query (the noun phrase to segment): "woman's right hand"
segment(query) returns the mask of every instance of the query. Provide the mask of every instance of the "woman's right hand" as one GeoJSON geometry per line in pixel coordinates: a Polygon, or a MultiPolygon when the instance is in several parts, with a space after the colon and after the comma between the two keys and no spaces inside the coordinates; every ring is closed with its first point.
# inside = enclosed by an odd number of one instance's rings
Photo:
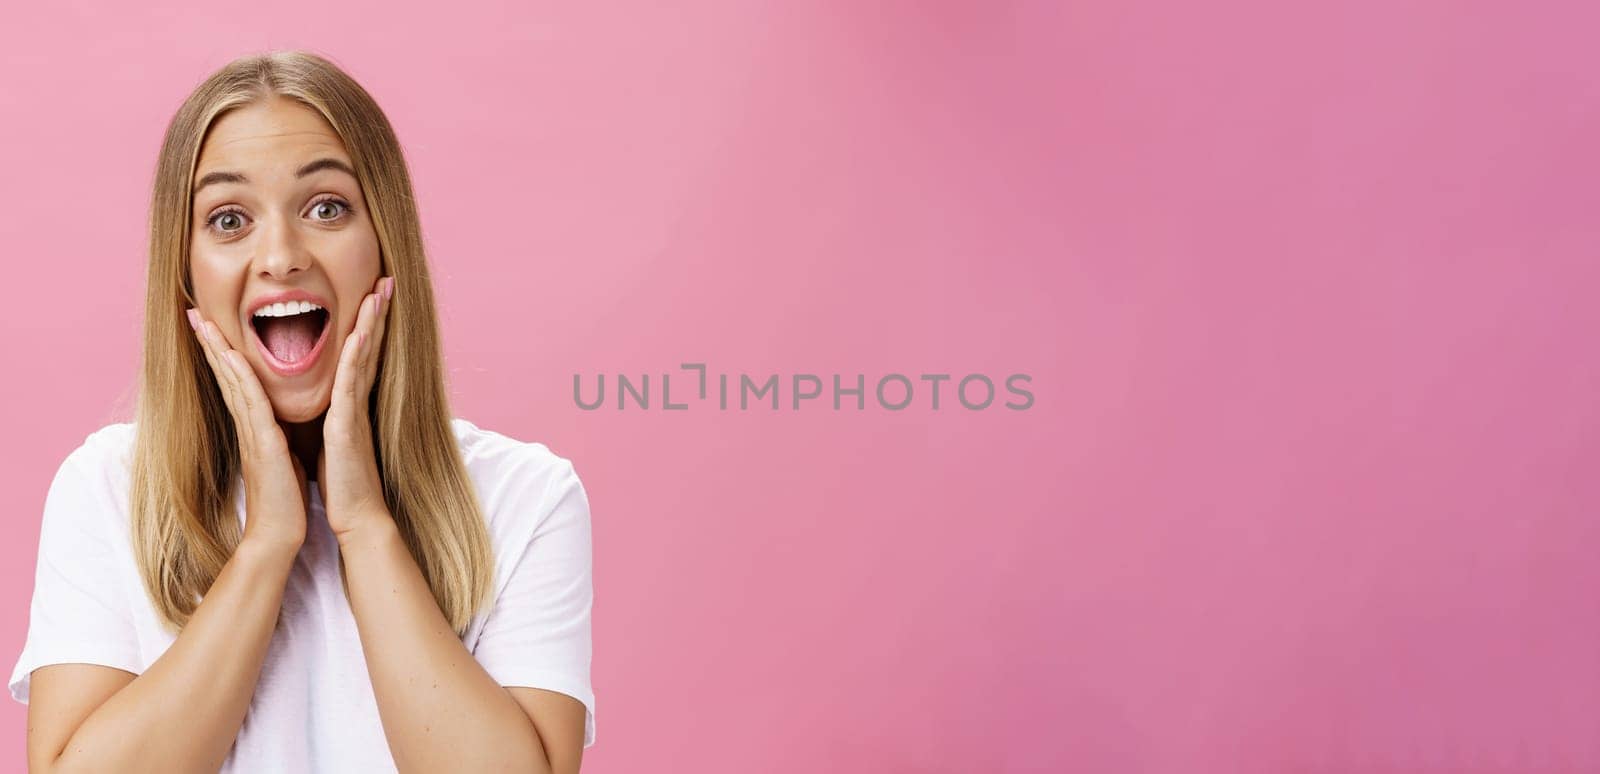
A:
{"type": "Polygon", "coordinates": [[[194,309],[188,309],[189,319],[217,381],[234,424],[240,448],[246,512],[243,540],[261,542],[292,552],[298,551],[306,536],[309,491],[304,467],[290,452],[286,438],[260,382],[242,354],[231,348],[218,327],[205,319],[194,309]]]}

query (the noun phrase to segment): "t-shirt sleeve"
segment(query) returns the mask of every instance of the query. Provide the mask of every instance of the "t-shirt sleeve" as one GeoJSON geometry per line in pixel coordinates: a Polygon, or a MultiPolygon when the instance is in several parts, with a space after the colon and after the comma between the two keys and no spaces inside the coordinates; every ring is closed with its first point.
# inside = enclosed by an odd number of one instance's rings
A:
{"type": "Polygon", "coordinates": [[[120,545],[117,514],[105,497],[106,487],[92,451],[86,446],[70,454],[59,468],[48,490],[42,519],[33,593],[25,644],[8,683],[13,700],[28,703],[32,670],[42,666],[65,663],[86,663],[112,667],[135,673],[142,671],[135,628],[127,605],[126,584],[139,581],[119,576],[118,569],[126,566],[113,547],[120,545]]]}
{"type": "Polygon", "coordinates": [[[588,496],[570,461],[561,458],[552,474],[537,477],[522,496],[509,498],[503,506],[514,510],[500,516],[516,523],[533,524],[531,535],[502,558],[513,563],[509,578],[489,612],[474,650],[474,657],[500,685],[547,689],[574,697],[586,707],[584,748],[594,744],[594,698],[590,678],[592,651],[591,612],[593,595],[591,527],[588,496]]]}

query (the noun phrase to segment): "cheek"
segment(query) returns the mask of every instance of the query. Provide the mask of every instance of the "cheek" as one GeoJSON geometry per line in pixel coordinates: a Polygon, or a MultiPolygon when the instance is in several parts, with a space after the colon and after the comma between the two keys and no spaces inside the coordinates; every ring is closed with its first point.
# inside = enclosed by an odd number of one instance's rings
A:
{"type": "Polygon", "coordinates": [[[334,280],[341,285],[358,284],[364,279],[369,278],[375,282],[381,267],[381,249],[375,233],[368,223],[364,228],[351,230],[341,234],[343,238],[335,248],[337,258],[333,262],[338,276],[334,280]]]}
{"type": "Polygon", "coordinates": [[[195,298],[202,306],[209,306],[226,301],[236,300],[243,283],[244,274],[226,262],[201,253],[192,255],[190,269],[190,278],[195,298]]]}
{"type": "Polygon", "coordinates": [[[189,275],[197,307],[204,318],[217,324],[227,338],[237,346],[242,340],[238,317],[243,290],[245,275],[234,262],[221,260],[203,253],[191,254],[191,262],[189,275]]]}
{"type": "Polygon", "coordinates": [[[361,305],[366,297],[373,292],[381,271],[381,253],[376,238],[370,235],[364,238],[354,238],[341,245],[340,252],[325,264],[339,301],[340,308],[339,333],[349,332],[355,327],[361,305]]]}

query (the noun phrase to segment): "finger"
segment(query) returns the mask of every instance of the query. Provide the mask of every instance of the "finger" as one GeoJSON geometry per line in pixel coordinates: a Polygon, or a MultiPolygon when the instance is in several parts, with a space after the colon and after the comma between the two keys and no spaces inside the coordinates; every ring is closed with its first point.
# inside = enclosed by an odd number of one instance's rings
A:
{"type": "Polygon", "coordinates": [[[212,348],[208,330],[205,326],[205,321],[196,310],[189,310],[191,322],[195,337],[205,359],[207,360],[219,389],[226,393],[221,366],[212,348]]]}
{"type": "Polygon", "coordinates": [[[204,323],[215,359],[221,364],[227,391],[225,398],[229,404],[241,442],[250,450],[255,450],[260,440],[270,437],[265,431],[275,420],[272,410],[258,379],[242,354],[231,348],[216,323],[204,323]]]}
{"type": "Polygon", "coordinates": [[[210,336],[209,323],[196,312],[193,316],[195,333],[203,354],[209,365],[224,400],[225,406],[234,420],[236,425],[240,423],[241,418],[235,406],[231,388],[229,370],[221,361],[210,336]]]}
{"type": "Polygon", "coordinates": [[[351,334],[345,338],[336,369],[335,383],[333,389],[333,400],[355,401],[356,396],[358,360],[365,334],[358,315],[358,322],[351,334]]]}
{"type": "Polygon", "coordinates": [[[258,378],[242,353],[228,346],[218,327],[212,324],[210,329],[214,337],[211,342],[216,349],[218,360],[227,366],[227,377],[238,407],[242,409],[246,418],[262,427],[267,426],[261,423],[276,420],[269,414],[262,414],[264,410],[270,411],[270,404],[258,378]]]}
{"type": "Polygon", "coordinates": [[[373,329],[369,338],[371,342],[366,360],[366,370],[370,378],[367,383],[369,387],[375,381],[378,361],[379,361],[385,336],[387,320],[394,291],[394,277],[380,278],[378,292],[377,313],[373,322],[373,329]]]}
{"type": "Polygon", "coordinates": [[[243,355],[235,350],[229,349],[224,356],[232,366],[237,386],[243,399],[244,405],[250,419],[256,427],[265,428],[276,421],[270,403],[258,378],[243,355]]]}
{"type": "Polygon", "coordinates": [[[219,378],[222,384],[224,392],[242,439],[253,444],[255,435],[248,404],[244,398],[238,375],[230,359],[233,351],[228,345],[218,326],[213,322],[203,322],[203,329],[207,335],[207,340],[220,371],[219,378]]]}
{"type": "Polygon", "coordinates": [[[382,318],[386,306],[381,289],[372,296],[372,309],[366,323],[364,342],[359,362],[360,386],[370,387],[373,381],[372,376],[373,366],[381,341],[379,337],[382,329],[382,318]]]}
{"type": "Polygon", "coordinates": [[[362,395],[363,388],[370,388],[371,382],[367,374],[370,353],[375,347],[374,331],[381,303],[381,293],[375,292],[364,297],[358,312],[358,317],[353,331],[358,345],[351,366],[351,381],[349,387],[354,395],[362,395]]]}
{"type": "Polygon", "coordinates": [[[218,376],[226,390],[236,399],[239,397],[235,376],[225,356],[231,349],[220,332],[220,328],[210,321],[202,321],[202,331],[207,345],[219,368],[218,376]]]}

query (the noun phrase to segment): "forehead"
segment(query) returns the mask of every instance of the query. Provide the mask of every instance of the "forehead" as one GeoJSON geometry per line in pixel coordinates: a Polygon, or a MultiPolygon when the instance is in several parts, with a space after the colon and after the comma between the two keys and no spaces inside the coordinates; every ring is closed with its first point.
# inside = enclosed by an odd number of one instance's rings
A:
{"type": "Polygon", "coordinates": [[[275,97],[232,110],[213,122],[204,140],[196,169],[196,179],[210,171],[227,170],[262,174],[296,168],[302,163],[315,158],[328,157],[348,161],[343,142],[321,115],[303,104],[283,97],[275,97]]]}

